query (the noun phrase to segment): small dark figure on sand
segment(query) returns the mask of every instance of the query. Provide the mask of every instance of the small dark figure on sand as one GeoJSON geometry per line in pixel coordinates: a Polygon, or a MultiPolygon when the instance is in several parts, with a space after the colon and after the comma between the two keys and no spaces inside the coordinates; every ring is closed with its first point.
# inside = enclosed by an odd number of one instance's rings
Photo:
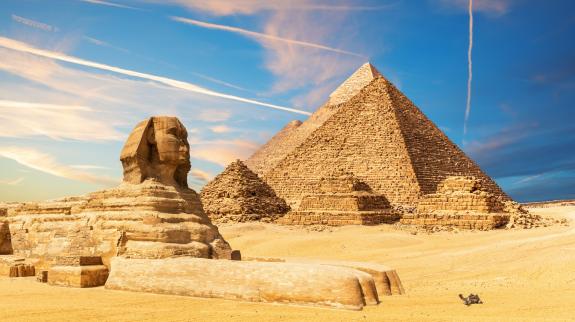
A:
{"type": "Polygon", "coordinates": [[[461,294],[459,294],[459,298],[465,302],[463,303],[467,306],[469,306],[473,304],[483,304],[483,303],[477,294],[471,294],[467,297],[463,297],[463,295],[461,294]]]}

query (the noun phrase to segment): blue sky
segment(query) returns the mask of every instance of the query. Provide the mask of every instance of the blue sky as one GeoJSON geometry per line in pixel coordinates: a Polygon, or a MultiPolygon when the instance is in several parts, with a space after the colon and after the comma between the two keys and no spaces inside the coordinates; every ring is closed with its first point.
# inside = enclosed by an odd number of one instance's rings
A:
{"type": "Polygon", "coordinates": [[[151,115],[177,115],[190,131],[192,166],[189,182],[197,189],[235,158],[245,159],[291,119],[305,120],[305,113],[314,111],[349,74],[369,60],[510,194],[519,201],[575,198],[575,81],[575,5],[572,1],[474,0],[472,100],[466,135],[463,131],[467,89],[469,22],[466,0],[378,1],[310,0],[276,1],[250,0],[109,0],[4,0],[0,2],[0,201],[40,200],[78,194],[113,186],[121,180],[119,152],[134,124],[151,115]]]}

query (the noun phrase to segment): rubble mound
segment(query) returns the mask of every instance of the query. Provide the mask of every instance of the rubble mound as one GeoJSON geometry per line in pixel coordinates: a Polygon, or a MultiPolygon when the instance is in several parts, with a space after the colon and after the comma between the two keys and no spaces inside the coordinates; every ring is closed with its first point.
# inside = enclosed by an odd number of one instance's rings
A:
{"type": "Polygon", "coordinates": [[[217,222],[236,222],[257,221],[270,222],[282,216],[290,209],[284,200],[278,197],[270,186],[263,181],[240,160],[236,160],[229,165],[226,169],[203,188],[201,192],[201,198],[205,211],[211,219],[217,222]]]}

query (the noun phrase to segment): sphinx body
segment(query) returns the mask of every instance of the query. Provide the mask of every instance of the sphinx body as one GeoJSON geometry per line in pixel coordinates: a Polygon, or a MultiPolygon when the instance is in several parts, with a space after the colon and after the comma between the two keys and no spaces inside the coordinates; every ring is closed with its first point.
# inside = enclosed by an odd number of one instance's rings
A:
{"type": "Polygon", "coordinates": [[[0,211],[0,231],[4,232],[0,241],[2,252],[24,257],[34,262],[37,267],[47,267],[59,256],[65,255],[88,256],[101,256],[105,264],[109,265],[110,258],[116,256],[132,258],[162,258],[184,256],[207,258],[230,258],[231,250],[229,245],[204,213],[197,193],[187,186],[187,175],[190,169],[189,147],[186,129],[177,118],[160,116],[150,118],[138,124],[129,137],[121,153],[121,159],[124,170],[123,183],[116,187],[81,196],[40,203],[11,204],[0,211]]]}

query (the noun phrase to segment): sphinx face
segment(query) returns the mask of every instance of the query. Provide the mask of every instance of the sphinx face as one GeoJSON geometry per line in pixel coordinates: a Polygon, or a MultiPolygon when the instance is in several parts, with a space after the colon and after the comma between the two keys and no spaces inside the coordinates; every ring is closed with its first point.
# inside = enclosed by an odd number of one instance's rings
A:
{"type": "Polygon", "coordinates": [[[190,150],[185,127],[176,117],[162,116],[154,116],[138,124],[133,130],[125,144],[120,157],[124,170],[124,182],[138,184],[149,178],[154,178],[165,184],[188,188],[187,177],[191,167],[189,154],[190,150]]]}
{"type": "Polygon", "coordinates": [[[160,163],[176,165],[176,166],[185,165],[190,163],[189,148],[189,144],[187,140],[187,131],[177,118],[173,117],[165,117],[161,118],[154,118],[153,122],[155,142],[156,144],[160,163]]]}

